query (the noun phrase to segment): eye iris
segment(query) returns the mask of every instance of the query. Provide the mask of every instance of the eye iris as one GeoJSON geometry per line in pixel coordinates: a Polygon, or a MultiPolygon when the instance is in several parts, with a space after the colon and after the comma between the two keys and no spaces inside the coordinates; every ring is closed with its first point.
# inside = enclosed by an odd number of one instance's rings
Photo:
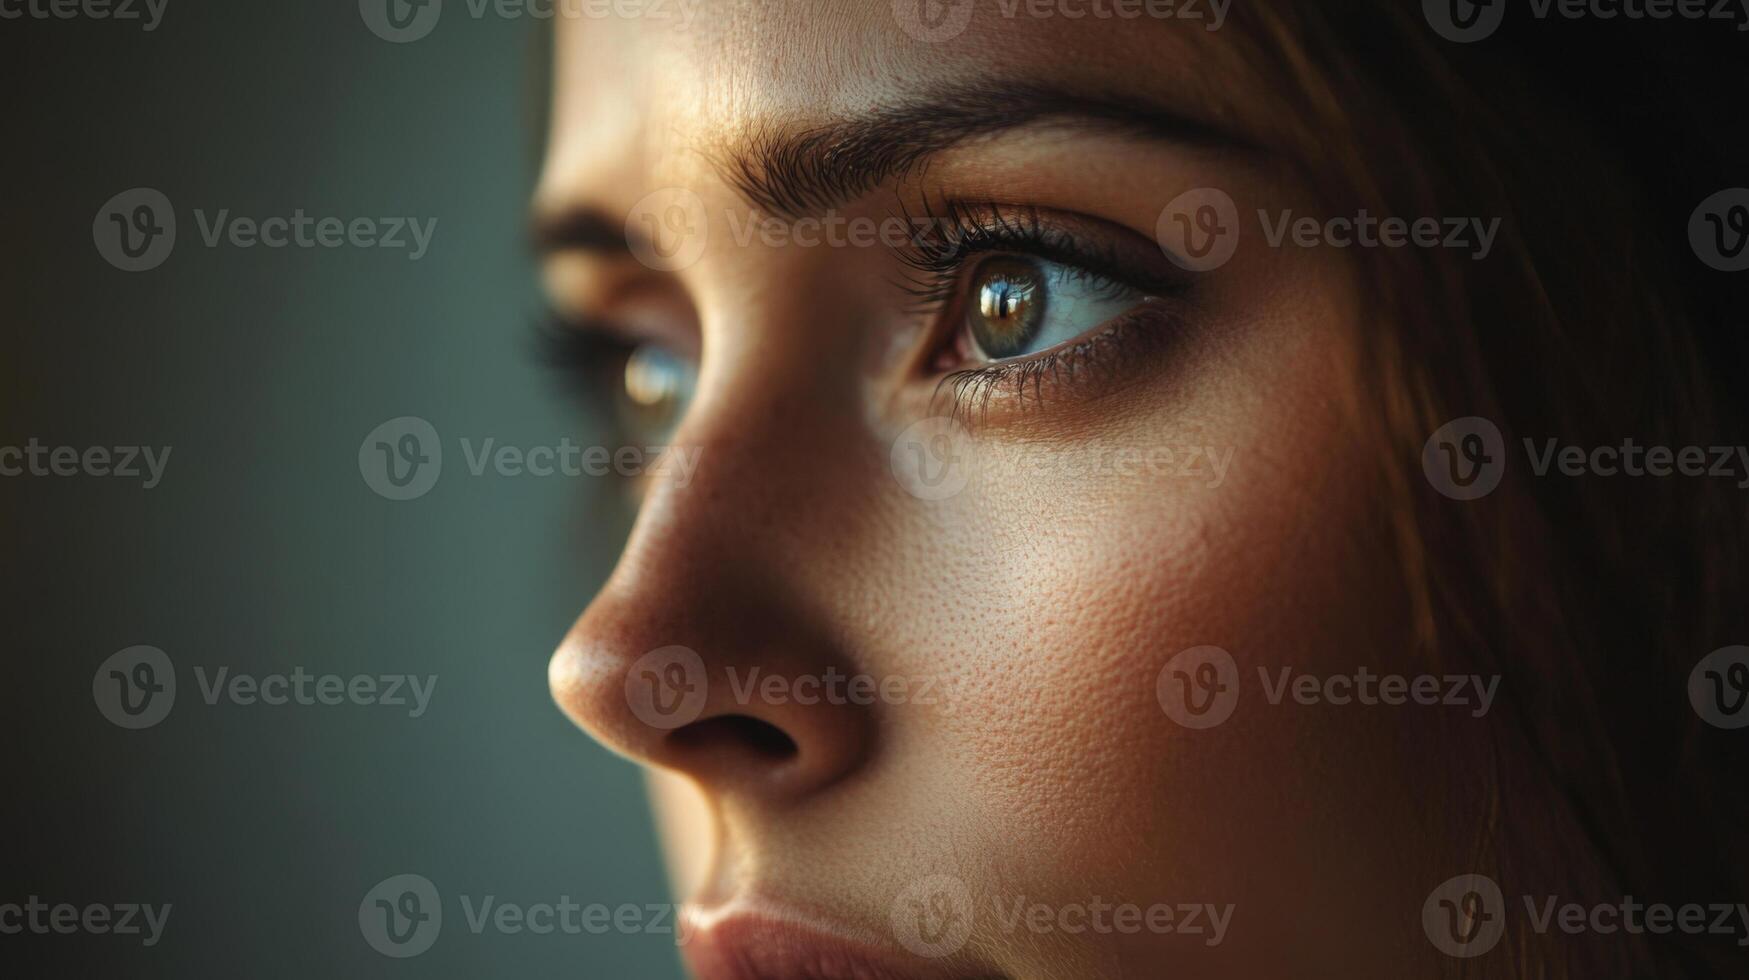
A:
{"type": "Polygon", "coordinates": [[[661,348],[646,344],[638,347],[627,358],[624,374],[625,394],[635,405],[651,409],[671,401],[679,394],[680,382],[678,366],[673,357],[661,348]]]}
{"type": "Polygon", "coordinates": [[[1045,298],[1038,270],[1032,263],[1019,259],[1001,258],[987,261],[980,269],[975,280],[978,290],[976,309],[968,317],[973,336],[982,352],[990,358],[1012,357],[1024,353],[1044,322],[1045,298]]]}
{"type": "Polygon", "coordinates": [[[627,431],[650,437],[665,433],[672,428],[691,393],[692,373],[689,365],[659,345],[645,344],[636,348],[626,359],[620,401],[621,420],[627,431]]]}

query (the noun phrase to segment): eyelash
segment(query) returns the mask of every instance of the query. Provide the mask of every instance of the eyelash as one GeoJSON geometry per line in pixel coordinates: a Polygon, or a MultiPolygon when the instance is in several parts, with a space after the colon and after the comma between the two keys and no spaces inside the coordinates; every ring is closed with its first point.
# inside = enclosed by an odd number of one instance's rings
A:
{"type": "MultiPolygon", "coordinates": [[[[915,300],[906,313],[936,321],[927,332],[930,363],[939,356],[945,344],[957,342],[964,279],[983,256],[1015,253],[1057,263],[1093,284],[1116,291],[1130,289],[1154,299],[1178,299],[1190,288],[1187,278],[1166,278],[1137,269],[1112,247],[1086,243],[1065,228],[1049,223],[1038,209],[1033,207],[949,202],[936,210],[926,204],[921,224],[907,220],[908,226],[930,229],[897,251],[908,271],[898,285],[915,300]]],[[[1011,391],[1022,404],[1029,397],[1041,404],[1047,387],[1056,388],[1089,372],[1113,369],[1116,356],[1137,341],[1167,338],[1169,329],[1134,329],[1174,317],[1171,310],[1145,304],[1112,320],[1074,342],[1031,355],[946,373],[937,383],[937,396],[948,394],[953,418],[984,412],[995,394],[1011,391]]],[[[606,321],[550,311],[533,322],[535,357],[557,371],[567,387],[586,397],[600,397],[603,385],[620,383],[616,373],[639,344],[606,321]]]]}
{"type": "MultiPolygon", "coordinates": [[[[1033,207],[949,202],[937,212],[925,205],[924,225],[931,233],[913,239],[899,254],[910,271],[899,286],[916,299],[912,313],[936,321],[929,333],[929,357],[936,358],[945,344],[957,342],[967,276],[987,254],[1017,254],[1058,263],[1090,283],[1113,291],[1134,290],[1152,298],[1177,299],[1189,288],[1182,278],[1167,279],[1134,268],[1111,247],[1084,242],[1065,228],[1051,224],[1033,207]]],[[[1041,404],[1047,385],[1056,388],[1087,370],[1105,367],[1129,340],[1166,333],[1131,329],[1170,313],[1157,307],[1138,306],[1073,342],[1035,354],[950,372],[940,379],[936,392],[949,394],[952,416],[983,412],[994,395],[1007,390],[1023,403],[1030,392],[1033,402],[1041,404]]]]}
{"type": "Polygon", "coordinates": [[[568,315],[551,309],[532,318],[530,327],[532,354],[537,361],[552,368],[565,388],[572,393],[592,401],[604,395],[604,384],[619,383],[613,372],[622,368],[637,345],[610,324],[593,318],[568,315]]]}

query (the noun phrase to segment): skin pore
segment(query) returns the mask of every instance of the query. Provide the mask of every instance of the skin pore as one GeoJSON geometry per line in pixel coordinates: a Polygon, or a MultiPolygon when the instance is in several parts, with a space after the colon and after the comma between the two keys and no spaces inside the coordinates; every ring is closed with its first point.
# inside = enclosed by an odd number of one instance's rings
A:
{"type": "Polygon", "coordinates": [[[1120,22],[980,15],[952,42],[922,43],[901,30],[888,3],[714,4],[687,27],[651,19],[559,20],[551,145],[535,203],[552,303],[568,325],[667,350],[697,371],[669,440],[702,453],[687,485],[651,478],[619,565],[554,654],[549,675],[558,705],[605,746],[650,767],[674,876],[700,923],[746,908],[884,948],[896,948],[890,912],[909,886],[936,873],[963,880],[977,910],[970,940],[943,960],[960,975],[1047,976],[1288,975],[1316,964],[1356,976],[1426,976],[1441,968],[1418,915],[1429,889],[1459,870],[1478,806],[1463,767],[1427,764],[1461,756],[1481,721],[1437,712],[1266,703],[1257,668],[1321,674],[1409,670],[1405,602],[1378,512],[1378,463],[1362,438],[1355,351],[1369,325],[1345,252],[1267,245],[1252,215],[1318,207],[1248,111],[1272,98],[1235,60],[1236,45],[1195,20],[1120,22]],[[959,213],[965,225],[1030,229],[1066,267],[1068,244],[1136,281],[1121,289],[1064,276],[1054,289],[1115,317],[1062,326],[1071,355],[962,385],[943,378],[983,365],[964,333],[982,257],[924,271],[907,248],[738,240],[736,223],[831,213],[847,221],[959,213]],[[1015,901],[1058,908],[1112,903],[1231,906],[1224,934],[1080,932],[1004,928],[1015,901]],[[1209,643],[1232,653],[1247,693],[1232,721],[1204,732],[1180,727],[1160,709],[1155,680],[1174,653],[1209,643]],[[1190,273],[1164,256],[1155,233],[1163,208],[1184,192],[1213,186],[1234,198],[1244,231],[1231,262],[1190,273]],[[646,653],[678,644],[698,653],[711,684],[698,721],[674,731],[651,725],[627,704],[627,674],[646,653]],[[648,195],[674,187],[696,195],[709,230],[701,254],[681,269],[653,269],[615,239],[648,195]],[[892,475],[889,451],[911,424],[949,416],[970,480],[950,499],[921,500],[892,475]],[[737,699],[727,673],[796,679],[834,673],[930,684],[930,703],[737,699]],[[1167,449],[1228,457],[1224,473],[1116,466],[1123,453],[1167,449]],[[912,149],[817,180],[830,164],[803,151],[852,146],[912,149]],[[970,104],[1005,125],[926,125],[970,104]]]}

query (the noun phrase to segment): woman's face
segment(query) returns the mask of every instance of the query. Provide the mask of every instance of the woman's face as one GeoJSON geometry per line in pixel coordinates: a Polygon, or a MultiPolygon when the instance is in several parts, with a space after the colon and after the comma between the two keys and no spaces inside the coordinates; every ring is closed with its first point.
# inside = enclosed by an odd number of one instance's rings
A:
{"type": "Polygon", "coordinates": [[[961,34],[933,42],[899,3],[716,4],[694,16],[560,20],[551,149],[536,201],[553,301],[566,320],[640,348],[623,370],[630,445],[672,444],[696,455],[696,470],[644,478],[638,517],[617,569],[552,657],[556,701],[592,736],[649,768],[676,878],[689,905],[688,961],[705,976],[1008,976],[1279,975],[1327,962],[1353,975],[1426,975],[1439,955],[1422,934],[1422,905],[1474,828],[1450,780],[1442,713],[1427,708],[1299,703],[1262,682],[1408,668],[1403,593],[1384,539],[1379,464],[1365,437],[1355,364],[1368,330],[1348,251],[1269,244],[1255,215],[1317,210],[1291,159],[1269,149],[1258,112],[1280,97],[1247,75],[1235,30],[1193,17],[1075,18],[983,3],[961,34]],[[1227,720],[1188,713],[1218,696],[1211,679],[1238,695],[1227,720]],[[1202,646],[1226,650],[1237,670],[1198,669],[1202,646]]]}

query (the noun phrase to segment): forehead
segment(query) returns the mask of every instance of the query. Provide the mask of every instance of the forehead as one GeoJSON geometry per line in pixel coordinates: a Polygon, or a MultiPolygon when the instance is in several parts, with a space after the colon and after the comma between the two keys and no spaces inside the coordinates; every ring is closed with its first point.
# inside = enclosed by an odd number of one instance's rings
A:
{"type": "Polygon", "coordinates": [[[1237,25],[1228,22],[1226,6],[1158,0],[857,0],[617,0],[622,17],[604,0],[595,8],[608,16],[576,15],[556,18],[553,112],[542,199],[683,182],[709,167],[711,158],[757,134],[827,122],[970,82],[1048,83],[1078,94],[1142,93],[1194,117],[1232,117],[1233,94],[1244,89],[1243,59],[1235,56],[1237,25]]]}

